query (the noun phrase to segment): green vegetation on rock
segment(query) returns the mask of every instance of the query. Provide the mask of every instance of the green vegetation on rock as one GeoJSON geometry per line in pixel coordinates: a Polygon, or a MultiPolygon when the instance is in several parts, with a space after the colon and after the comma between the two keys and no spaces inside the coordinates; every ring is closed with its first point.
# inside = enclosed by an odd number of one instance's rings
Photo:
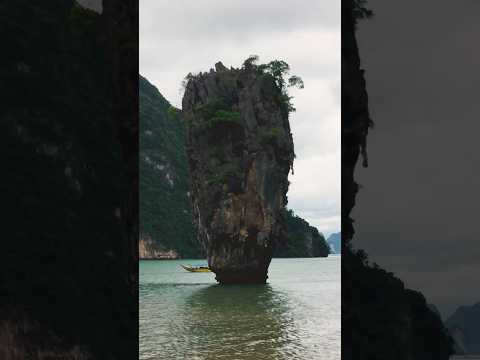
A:
{"type": "Polygon", "coordinates": [[[282,134],[283,130],[280,128],[276,127],[266,130],[260,131],[259,136],[260,134],[260,142],[266,144],[279,145],[278,142],[280,141],[282,134]]]}
{"type": "Polygon", "coordinates": [[[209,127],[211,128],[221,123],[239,123],[240,119],[240,114],[239,112],[224,110],[217,110],[213,116],[209,119],[208,126],[209,127]]]}
{"type": "Polygon", "coordinates": [[[292,102],[293,97],[288,95],[288,88],[293,87],[304,88],[304,83],[301,77],[293,75],[286,79],[286,76],[290,73],[290,68],[289,64],[282,60],[274,60],[266,64],[257,65],[259,58],[257,55],[252,55],[244,61],[243,66],[244,69],[254,68],[254,69],[264,76],[270,76],[274,81],[276,88],[280,89],[280,93],[276,98],[279,104],[286,114],[296,111],[296,110],[292,102]]]}
{"type": "Polygon", "coordinates": [[[353,11],[352,11],[354,19],[367,19],[372,17],[373,15],[373,10],[366,8],[367,0],[354,0],[353,3],[353,11]]]}

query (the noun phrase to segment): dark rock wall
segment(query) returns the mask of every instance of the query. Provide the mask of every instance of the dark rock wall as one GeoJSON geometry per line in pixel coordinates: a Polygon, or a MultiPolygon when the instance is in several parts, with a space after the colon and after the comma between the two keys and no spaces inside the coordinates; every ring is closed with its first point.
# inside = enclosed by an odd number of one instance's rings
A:
{"type": "Polygon", "coordinates": [[[3,40],[0,74],[0,92],[3,100],[0,115],[2,126],[1,141],[3,238],[0,260],[0,359],[131,359],[137,356],[138,323],[137,268],[138,231],[137,128],[138,110],[136,100],[138,91],[137,42],[137,5],[132,1],[118,2],[104,1],[104,14],[93,13],[65,0],[41,1],[2,1],[0,8],[0,30],[3,40]]]}
{"type": "Polygon", "coordinates": [[[219,282],[266,282],[267,271],[275,245],[285,234],[285,222],[281,213],[287,201],[288,175],[293,163],[293,143],[288,120],[288,112],[285,108],[280,91],[270,75],[260,73],[253,68],[227,69],[220,62],[208,73],[202,73],[189,79],[183,100],[183,111],[187,124],[187,151],[192,179],[194,216],[199,230],[200,240],[206,252],[209,265],[216,274],[219,282]]]}
{"type": "Polygon", "coordinates": [[[365,252],[353,250],[352,239],[354,234],[353,221],[350,214],[354,206],[358,186],[354,178],[354,169],[361,155],[363,164],[367,167],[366,138],[371,121],[368,110],[368,99],[365,83],[364,72],[361,68],[358,48],[355,36],[355,29],[359,14],[364,14],[362,1],[354,0],[343,0],[342,5],[342,237],[342,359],[366,359],[419,359],[448,359],[452,349],[452,344],[439,316],[430,310],[424,298],[420,293],[405,289],[404,284],[392,274],[368,262],[365,252]]]}

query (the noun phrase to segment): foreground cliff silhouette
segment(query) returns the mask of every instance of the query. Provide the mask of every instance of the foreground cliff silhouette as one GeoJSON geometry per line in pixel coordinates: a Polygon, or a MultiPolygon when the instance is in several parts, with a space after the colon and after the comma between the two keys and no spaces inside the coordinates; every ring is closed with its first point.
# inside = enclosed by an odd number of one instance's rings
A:
{"type": "Polygon", "coordinates": [[[69,0],[36,1],[2,1],[0,8],[0,31],[5,34],[0,72],[0,92],[3,100],[0,115],[2,125],[0,156],[4,171],[2,177],[2,235],[4,239],[0,253],[0,360],[32,359],[134,359],[137,355],[138,334],[137,255],[137,163],[137,92],[138,54],[135,34],[138,30],[135,1],[104,1],[102,15],[88,10],[69,0]]]}
{"type": "Polygon", "coordinates": [[[371,122],[368,109],[368,98],[365,85],[364,73],[360,66],[360,59],[355,34],[357,18],[368,17],[371,13],[363,7],[365,1],[357,0],[344,0],[342,4],[342,236],[342,319],[342,358],[359,360],[384,359],[447,360],[452,352],[452,342],[438,315],[430,310],[422,294],[405,288],[401,280],[375,265],[369,264],[365,252],[352,249],[352,238],[354,233],[353,224],[350,214],[355,202],[358,185],[354,179],[354,168],[360,156],[363,156],[363,165],[368,166],[366,154],[366,138],[371,122]]]}
{"type": "Polygon", "coordinates": [[[199,231],[200,240],[206,252],[209,266],[216,274],[216,279],[222,283],[264,283],[275,246],[285,237],[285,219],[282,213],[287,202],[288,174],[293,165],[294,151],[288,116],[292,108],[283,76],[288,70],[288,65],[280,61],[258,66],[254,64],[255,58],[249,58],[241,69],[228,69],[218,62],[210,72],[188,76],[182,105],[187,127],[187,151],[192,179],[192,196],[195,220],[199,231]]]}

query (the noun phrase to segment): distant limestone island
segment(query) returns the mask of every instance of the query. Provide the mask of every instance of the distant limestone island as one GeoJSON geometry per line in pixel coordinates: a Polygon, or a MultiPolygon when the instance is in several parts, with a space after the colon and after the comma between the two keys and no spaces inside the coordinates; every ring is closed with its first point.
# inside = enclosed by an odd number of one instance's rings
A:
{"type": "Polygon", "coordinates": [[[332,233],[326,240],[330,248],[330,252],[336,254],[341,254],[341,233],[339,232],[337,233],[332,233]]]}
{"type": "Polygon", "coordinates": [[[471,306],[461,306],[444,322],[450,334],[454,341],[455,353],[459,355],[467,355],[471,354],[480,355],[480,302],[479,302],[471,306]]]}
{"type": "MultiPolygon", "coordinates": [[[[140,120],[140,230],[139,253],[140,259],[160,259],[205,258],[205,254],[197,238],[192,210],[192,184],[187,155],[187,126],[185,117],[180,110],[173,107],[148,80],[141,76],[139,80],[140,120]]],[[[272,257],[325,257],[332,252],[338,253],[340,249],[339,233],[330,235],[328,242],[319,231],[289,209],[283,208],[280,215],[286,225],[285,230],[279,229],[279,240],[272,257]]],[[[224,170],[230,181],[222,186],[224,190],[227,186],[240,187],[228,173],[228,165],[220,167],[214,163],[213,157],[220,152],[229,151],[218,146],[209,145],[213,161],[202,164],[203,168],[213,165],[218,176],[209,180],[221,183],[224,180],[219,177],[224,170]]],[[[250,140],[252,146],[271,146],[271,153],[281,154],[282,149],[277,147],[276,140],[277,133],[270,128],[261,133],[262,138],[250,140]]],[[[234,75],[228,71],[219,75],[223,78],[234,75]]],[[[217,114],[225,115],[226,111],[215,110],[217,114]]],[[[246,76],[244,72],[239,72],[237,76],[246,76]]],[[[256,81],[253,75],[250,81],[256,81]]],[[[285,153],[288,158],[291,154],[285,153]]]]}

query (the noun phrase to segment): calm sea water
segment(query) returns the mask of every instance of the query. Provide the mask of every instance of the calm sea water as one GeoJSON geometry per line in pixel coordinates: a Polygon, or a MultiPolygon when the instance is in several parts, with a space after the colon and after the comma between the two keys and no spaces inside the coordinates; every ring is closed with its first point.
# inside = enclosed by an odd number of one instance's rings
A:
{"type": "Polygon", "coordinates": [[[217,285],[213,273],[190,273],[180,268],[180,264],[200,265],[206,262],[195,260],[167,261],[140,261],[140,359],[255,359],[322,359],[335,360],[340,359],[340,306],[341,302],[340,269],[340,256],[332,255],[327,258],[299,259],[273,259],[269,269],[268,285],[217,285]]]}

